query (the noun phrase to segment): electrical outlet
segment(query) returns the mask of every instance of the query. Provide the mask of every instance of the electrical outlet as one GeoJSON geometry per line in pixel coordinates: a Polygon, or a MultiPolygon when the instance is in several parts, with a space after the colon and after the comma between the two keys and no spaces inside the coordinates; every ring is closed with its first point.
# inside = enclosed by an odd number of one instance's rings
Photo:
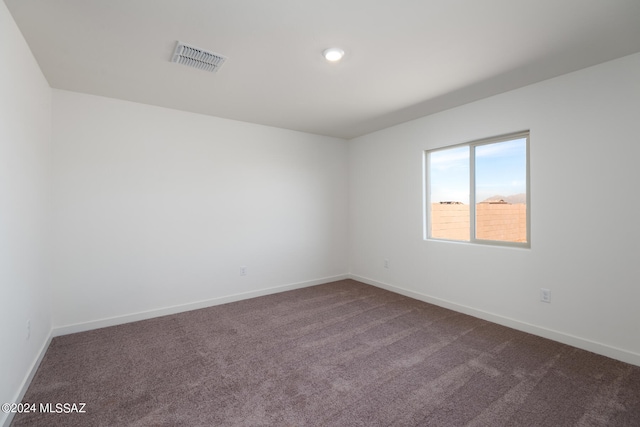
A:
{"type": "Polygon", "coordinates": [[[28,320],[27,321],[27,325],[26,337],[27,341],[30,337],[31,329],[30,319],[28,320]]]}
{"type": "Polygon", "coordinates": [[[390,268],[389,260],[387,259],[385,259],[384,262],[384,268],[386,268],[386,269],[390,268]]]}
{"type": "Polygon", "coordinates": [[[240,276],[246,276],[248,273],[248,267],[244,266],[241,266],[240,269],[240,276]]]}
{"type": "Polygon", "coordinates": [[[540,300],[541,302],[550,303],[551,301],[551,292],[550,290],[545,288],[541,288],[540,291],[540,300]]]}

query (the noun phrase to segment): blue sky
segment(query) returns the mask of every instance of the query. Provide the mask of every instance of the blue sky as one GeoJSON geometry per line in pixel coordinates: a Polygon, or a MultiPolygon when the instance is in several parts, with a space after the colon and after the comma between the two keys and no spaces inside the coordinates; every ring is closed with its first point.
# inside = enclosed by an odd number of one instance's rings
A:
{"type": "MultiPolygon", "coordinates": [[[[507,196],[526,192],[526,138],[476,146],[476,201],[479,202],[495,195],[507,196]]],[[[448,149],[431,152],[429,164],[432,203],[443,201],[456,201],[469,204],[469,146],[461,146],[448,149]]]]}

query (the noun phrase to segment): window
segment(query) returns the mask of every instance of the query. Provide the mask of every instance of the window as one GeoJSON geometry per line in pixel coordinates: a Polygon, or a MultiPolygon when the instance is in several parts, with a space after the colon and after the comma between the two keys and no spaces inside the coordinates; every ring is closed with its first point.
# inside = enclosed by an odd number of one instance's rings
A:
{"type": "Polygon", "coordinates": [[[433,150],[425,151],[425,238],[524,247],[530,247],[529,221],[530,217],[529,188],[529,162],[528,158],[529,132],[524,132],[433,150]]]}

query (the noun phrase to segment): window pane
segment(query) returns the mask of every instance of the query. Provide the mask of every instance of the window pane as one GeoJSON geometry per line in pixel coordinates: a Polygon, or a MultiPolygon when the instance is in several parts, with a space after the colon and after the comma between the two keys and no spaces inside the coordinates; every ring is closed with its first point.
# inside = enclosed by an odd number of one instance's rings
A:
{"type": "Polygon", "coordinates": [[[435,238],[470,241],[469,176],[469,146],[463,146],[450,149],[431,152],[428,157],[429,182],[430,186],[429,190],[431,207],[431,227],[429,236],[435,238]]]}
{"type": "Polygon", "coordinates": [[[527,242],[526,211],[526,137],[514,140],[477,146],[475,150],[475,160],[476,234],[475,238],[480,239],[498,241],[527,242]]]}

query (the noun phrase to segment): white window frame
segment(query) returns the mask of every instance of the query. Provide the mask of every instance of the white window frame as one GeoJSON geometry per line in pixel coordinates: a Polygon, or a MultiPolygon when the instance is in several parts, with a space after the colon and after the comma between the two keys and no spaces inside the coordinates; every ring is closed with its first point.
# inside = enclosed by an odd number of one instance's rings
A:
{"type": "Polygon", "coordinates": [[[423,198],[424,226],[423,240],[430,241],[453,242],[463,244],[473,244],[525,248],[531,248],[531,231],[530,227],[531,221],[530,184],[530,130],[481,139],[469,142],[441,147],[424,151],[423,162],[423,172],[424,194],[423,198]],[[526,242],[497,241],[476,238],[476,204],[475,147],[508,141],[516,139],[525,139],[526,163],[526,242]],[[429,157],[431,153],[463,146],[469,147],[469,198],[470,220],[469,240],[457,240],[431,237],[431,189],[430,180],[429,157]]]}

